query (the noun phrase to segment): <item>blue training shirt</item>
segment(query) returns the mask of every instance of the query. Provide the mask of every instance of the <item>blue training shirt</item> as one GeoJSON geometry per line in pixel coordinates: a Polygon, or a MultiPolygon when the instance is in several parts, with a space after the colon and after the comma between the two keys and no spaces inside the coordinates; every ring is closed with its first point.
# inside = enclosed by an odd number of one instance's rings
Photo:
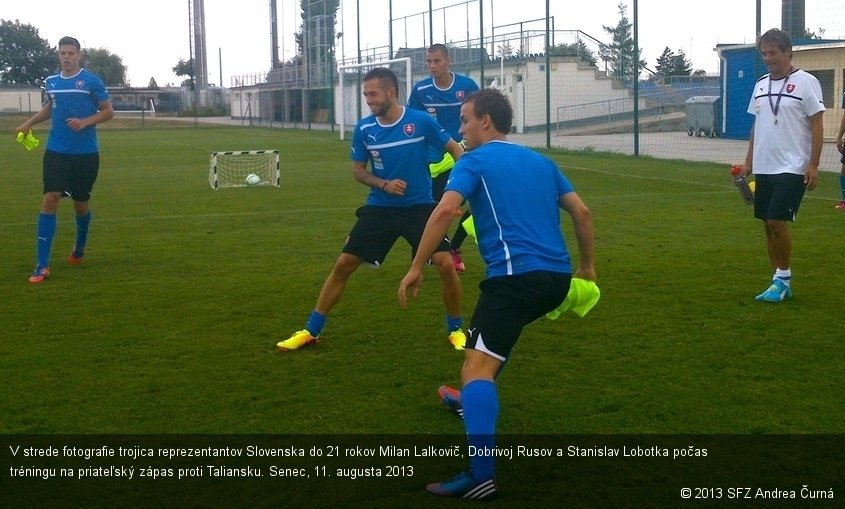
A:
{"type": "Polygon", "coordinates": [[[431,76],[417,82],[413,87],[408,102],[409,107],[429,113],[450,135],[455,141],[460,142],[462,138],[459,132],[460,126],[460,109],[467,96],[471,93],[479,90],[478,86],[471,78],[458,74],[452,73],[453,78],[451,86],[446,89],[439,89],[431,76]]]}
{"type": "Polygon", "coordinates": [[[72,77],[63,77],[59,74],[46,77],[46,91],[52,104],[51,123],[51,129],[46,149],[65,154],[90,154],[98,152],[98,146],[96,132],[94,125],[88,126],[77,133],[68,127],[66,121],[70,118],[85,118],[97,113],[99,103],[109,99],[109,95],[101,79],[83,68],[72,77]]]}
{"type": "Polygon", "coordinates": [[[575,190],[551,160],[532,150],[506,141],[490,141],[464,154],[454,168],[445,189],[458,192],[469,201],[473,215],[480,253],[487,266],[487,277],[522,274],[527,272],[541,270],[571,274],[571,259],[560,228],[559,197],[575,190]]]}
{"type": "Polygon", "coordinates": [[[351,160],[365,164],[369,161],[371,171],[375,176],[387,180],[400,179],[406,182],[407,186],[403,196],[395,196],[375,187],[371,189],[365,202],[366,205],[379,206],[404,207],[433,203],[431,181],[427,155],[430,150],[435,150],[442,154],[450,138],[449,134],[428,115],[420,111],[403,107],[403,113],[398,121],[390,125],[381,125],[374,114],[360,120],[354,129],[351,150],[351,160]]]}

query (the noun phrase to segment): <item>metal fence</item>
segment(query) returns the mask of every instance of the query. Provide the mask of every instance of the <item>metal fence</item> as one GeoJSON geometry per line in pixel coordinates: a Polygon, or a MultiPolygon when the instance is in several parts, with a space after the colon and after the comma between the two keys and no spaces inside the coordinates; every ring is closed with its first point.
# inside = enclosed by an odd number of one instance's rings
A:
{"type": "MultiPolygon", "coordinates": [[[[304,38],[307,47],[295,58],[272,69],[232,78],[232,117],[270,124],[316,127],[337,126],[338,67],[349,63],[372,62],[408,57],[412,59],[413,81],[426,77],[425,49],[434,42],[445,42],[450,49],[453,71],[473,77],[482,87],[495,86],[508,95],[514,107],[516,133],[535,145],[609,151],[695,159],[700,158],[701,146],[708,144],[714,158],[735,157],[727,143],[747,138],[749,120],[746,111],[752,85],[762,70],[753,43],[720,48],[723,65],[718,76],[659,76],[649,65],[635,72],[614,47],[608,34],[588,34],[579,30],[561,30],[554,27],[560,20],[540,18],[486,28],[481,26],[478,0],[472,0],[385,20],[386,30],[375,34],[361,34],[363,48],[350,58],[335,58],[336,28],[333,32],[325,17],[302,26],[320,27],[304,38]],[[689,136],[687,102],[691,97],[721,97],[716,137],[689,136]],[[732,65],[746,65],[737,71],[732,65]]],[[[795,63],[819,76],[826,96],[831,98],[825,122],[826,140],[834,139],[842,113],[841,100],[845,86],[845,41],[821,41],[796,39],[795,63]]],[[[832,3],[824,18],[831,28],[826,33],[845,33],[845,12],[832,3]]],[[[366,15],[387,15],[387,11],[367,10],[366,15]]],[[[714,27],[714,47],[719,39],[718,27],[714,27]]],[[[618,19],[609,19],[605,25],[614,25],[618,19]]],[[[775,9],[768,2],[763,9],[775,9]]]]}

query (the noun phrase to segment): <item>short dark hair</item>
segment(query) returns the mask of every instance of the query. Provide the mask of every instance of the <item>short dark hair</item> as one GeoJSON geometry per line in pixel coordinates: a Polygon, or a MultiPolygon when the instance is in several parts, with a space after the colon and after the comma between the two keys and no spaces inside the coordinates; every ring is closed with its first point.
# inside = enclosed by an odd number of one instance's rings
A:
{"type": "Polygon", "coordinates": [[[364,76],[363,81],[366,81],[374,79],[378,79],[381,87],[385,90],[389,89],[391,86],[395,91],[398,97],[399,89],[399,85],[397,76],[392,70],[382,67],[377,67],[368,71],[364,76]]]}
{"type": "Polygon", "coordinates": [[[436,44],[431,45],[427,50],[428,53],[432,53],[438,51],[442,52],[447,59],[449,57],[449,53],[448,48],[445,44],[440,43],[436,43],[436,44]]]}
{"type": "Polygon", "coordinates": [[[68,36],[64,36],[59,40],[58,45],[59,47],[67,45],[73,45],[78,51],[82,50],[79,42],[76,38],[68,36]]]}
{"type": "Polygon", "coordinates": [[[758,41],[757,47],[760,51],[762,43],[773,44],[781,51],[787,53],[792,51],[792,41],[790,35],[786,32],[777,28],[773,28],[761,35],[758,41]]]}
{"type": "Polygon", "coordinates": [[[510,103],[506,96],[496,88],[484,88],[469,95],[465,100],[465,104],[471,104],[473,113],[476,118],[480,118],[485,115],[489,115],[494,126],[498,132],[505,134],[509,133],[511,129],[513,117],[513,111],[510,103]]]}

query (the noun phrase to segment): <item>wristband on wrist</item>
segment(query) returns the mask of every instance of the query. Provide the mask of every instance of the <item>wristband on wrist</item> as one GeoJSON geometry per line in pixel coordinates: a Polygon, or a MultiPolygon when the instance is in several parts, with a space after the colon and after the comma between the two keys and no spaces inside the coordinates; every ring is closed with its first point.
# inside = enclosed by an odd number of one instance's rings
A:
{"type": "Polygon", "coordinates": [[[386,186],[388,185],[389,181],[390,180],[385,180],[381,188],[382,188],[383,191],[386,191],[386,186]]]}

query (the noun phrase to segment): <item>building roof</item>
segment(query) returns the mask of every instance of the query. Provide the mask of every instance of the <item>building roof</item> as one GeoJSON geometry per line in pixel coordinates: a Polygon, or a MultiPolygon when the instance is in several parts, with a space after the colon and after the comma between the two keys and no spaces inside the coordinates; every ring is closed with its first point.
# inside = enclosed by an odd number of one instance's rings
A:
{"type": "MultiPolygon", "coordinates": [[[[823,49],[832,49],[845,48],[845,40],[833,39],[797,39],[793,41],[793,51],[799,51],[823,49]]],[[[714,49],[718,52],[754,49],[757,47],[756,43],[744,43],[742,44],[717,44],[714,49]]]]}

